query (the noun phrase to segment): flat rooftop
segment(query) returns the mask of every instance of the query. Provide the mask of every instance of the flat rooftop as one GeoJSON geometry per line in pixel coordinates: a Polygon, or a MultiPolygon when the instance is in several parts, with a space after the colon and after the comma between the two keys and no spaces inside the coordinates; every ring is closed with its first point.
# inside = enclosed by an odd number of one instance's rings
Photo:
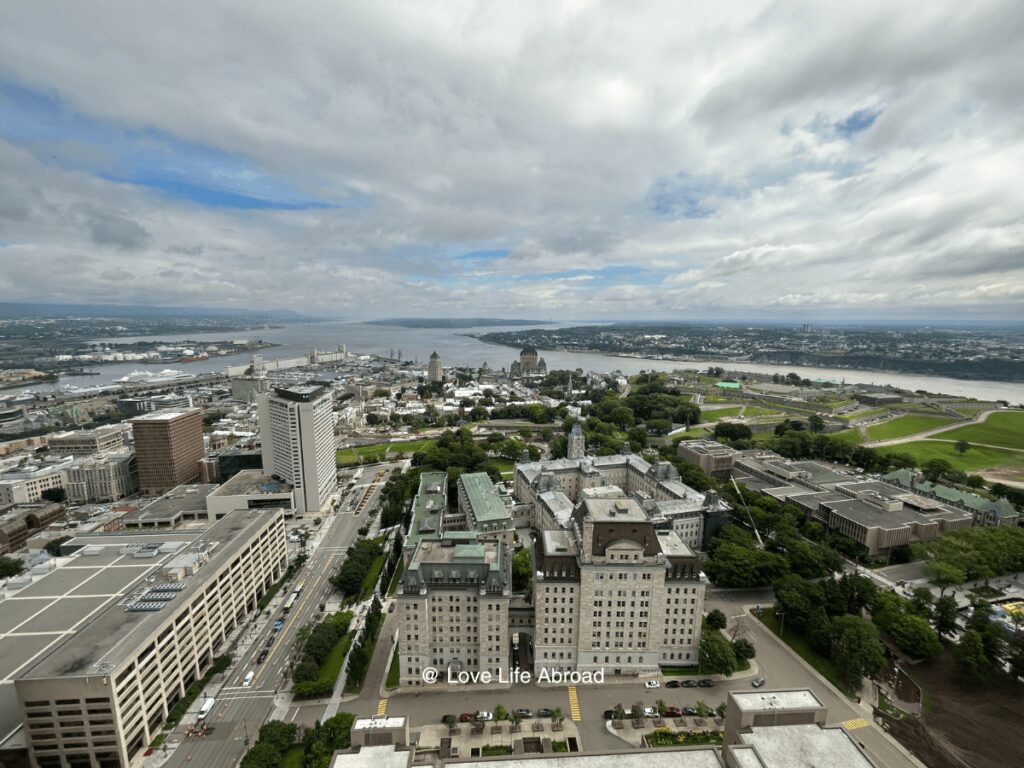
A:
{"type": "Polygon", "coordinates": [[[288,494],[293,490],[291,485],[264,474],[261,470],[252,469],[239,471],[224,483],[212,491],[210,495],[221,496],[231,496],[265,494],[269,495],[288,494]]]}
{"type": "Polygon", "coordinates": [[[558,530],[547,529],[542,532],[543,546],[544,552],[549,555],[556,555],[575,556],[578,552],[577,542],[574,535],[570,531],[562,529],[558,530]]]}
{"type": "Polygon", "coordinates": [[[896,511],[888,511],[867,501],[860,499],[848,499],[840,501],[826,501],[821,504],[842,517],[846,518],[866,527],[875,527],[883,529],[897,529],[915,523],[922,525],[929,525],[936,524],[936,519],[906,507],[900,509],[896,511]]]}
{"type": "Polygon", "coordinates": [[[791,690],[746,692],[730,692],[730,696],[737,705],[741,711],[783,711],[789,709],[821,709],[823,705],[811,691],[806,689],[791,690]]]}
{"type": "Polygon", "coordinates": [[[583,754],[575,753],[556,756],[522,757],[515,759],[468,761],[447,764],[461,768],[607,768],[610,764],[620,768],[723,768],[714,749],[709,748],[691,749],[660,749],[648,751],[617,752],[613,754],[583,754]]]}
{"type": "Polygon", "coordinates": [[[738,735],[742,743],[752,745],[769,768],[824,768],[874,768],[874,764],[860,750],[846,731],[839,727],[821,727],[815,724],[802,724],[752,728],[750,732],[742,732],[738,735]]]}
{"type": "Polygon", "coordinates": [[[331,764],[332,768],[404,768],[412,764],[413,752],[408,749],[397,747],[392,744],[384,746],[362,746],[357,753],[344,753],[336,754],[331,764]]]}
{"type": "Polygon", "coordinates": [[[176,487],[151,503],[135,512],[129,513],[122,519],[125,524],[173,520],[187,514],[191,517],[206,516],[206,497],[219,487],[215,484],[191,484],[176,487]]]}
{"type": "Polygon", "coordinates": [[[410,569],[438,564],[468,563],[487,564],[490,570],[495,570],[499,568],[499,561],[498,544],[494,542],[482,542],[470,541],[465,543],[445,542],[437,540],[422,540],[410,565],[410,569]]]}
{"type": "Polygon", "coordinates": [[[619,522],[623,521],[644,522],[648,521],[648,517],[638,502],[630,498],[614,498],[610,499],[594,498],[588,498],[583,501],[587,511],[595,522],[619,522]]]}
{"type": "Polygon", "coordinates": [[[164,422],[173,420],[194,413],[198,413],[199,409],[192,408],[192,409],[157,411],[137,416],[131,419],[131,423],[148,422],[164,422]]]}
{"type": "Polygon", "coordinates": [[[121,664],[156,626],[170,617],[177,606],[204,587],[224,561],[233,557],[237,549],[230,545],[274,521],[274,514],[238,509],[200,533],[163,532],[142,536],[96,535],[72,539],[64,547],[83,545],[70,562],[35,580],[32,584],[14,593],[8,589],[0,616],[0,656],[4,679],[19,678],[81,677],[106,673],[121,664]],[[210,561],[179,583],[185,587],[159,611],[127,612],[126,605],[168,579],[160,577],[161,571],[175,560],[204,552],[210,561]],[[152,556],[136,557],[142,543],[156,549],[152,556]]]}
{"type": "Polygon", "coordinates": [[[657,530],[658,538],[662,551],[666,556],[673,557],[695,557],[694,553],[681,539],[676,531],[666,530],[657,530]]]}

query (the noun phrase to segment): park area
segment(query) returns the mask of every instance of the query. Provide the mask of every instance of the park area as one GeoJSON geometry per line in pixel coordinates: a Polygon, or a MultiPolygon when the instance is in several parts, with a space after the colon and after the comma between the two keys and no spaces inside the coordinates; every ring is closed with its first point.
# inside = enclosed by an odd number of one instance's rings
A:
{"type": "Polygon", "coordinates": [[[884,454],[907,454],[912,455],[919,467],[934,459],[946,460],[954,469],[970,473],[993,469],[1005,469],[1008,479],[1024,479],[1024,453],[998,448],[991,448],[973,444],[962,454],[956,449],[956,443],[931,439],[925,439],[875,449],[884,454]]]}
{"type": "Polygon", "coordinates": [[[960,427],[933,435],[934,439],[954,441],[965,440],[973,444],[979,444],[1019,450],[1024,450],[1024,411],[1008,411],[990,414],[984,422],[960,427]]]}
{"type": "Polygon", "coordinates": [[[866,429],[870,441],[878,441],[895,439],[912,435],[929,430],[939,428],[954,421],[952,418],[912,414],[898,417],[882,423],[870,426],[866,429]]]}
{"type": "Polygon", "coordinates": [[[341,449],[336,452],[336,462],[339,467],[355,465],[366,462],[376,462],[422,450],[433,444],[434,440],[423,439],[400,442],[384,442],[341,449]]]}

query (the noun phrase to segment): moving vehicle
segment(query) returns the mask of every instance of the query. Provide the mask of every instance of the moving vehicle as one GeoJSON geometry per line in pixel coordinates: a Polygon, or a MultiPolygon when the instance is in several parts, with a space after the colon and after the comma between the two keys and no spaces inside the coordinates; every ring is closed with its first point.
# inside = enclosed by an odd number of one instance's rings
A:
{"type": "Polygon", "coordinates": [[[304,582],[300,582],[288,597],[282,609],[284,614],[288,614],[294,605],[303,590],[304,582]]]}
{"type": "Polygon", "coordinates": [[[266,659],[268,655],[268,650],[264,650],[260,652],[257,658],[257,664],[263,664],[266,659]]]}
{"type": "Polygon", "coordinates": [[[752,687],[759,688],[765,685],[766,681],[764,677],[758,675],[751,683],[752,687]]]}
{"type": "Polygon", "coordinates": [[[273,628],[273,632],[280,632],[284,625],[284,619],[278,619],[274,621],[273,628]]]}
{"type": "Polygon", "coordinates": [[[252,683],[255,675],[255,671],[249,671],[246,675],[242,683],[243,687],[249,687],[252,683]]]}
{"type": "Polygon", "coordinates": [[[661,687],[661,683],[656,680],[649,680],[644,683],[646,689],[657,689],[661,687]]]}
{"type": "Polygon", "coordinates": [[[197,720],[204,720],[209,714],[215,704],[215,699],[211,698],[207,698],[201,707],[197,716],[197,720]]]}

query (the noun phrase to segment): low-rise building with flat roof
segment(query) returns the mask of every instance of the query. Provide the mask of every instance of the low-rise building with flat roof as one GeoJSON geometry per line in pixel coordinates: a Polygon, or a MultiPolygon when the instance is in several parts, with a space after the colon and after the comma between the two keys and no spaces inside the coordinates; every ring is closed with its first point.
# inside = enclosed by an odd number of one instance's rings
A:
{"type": "Polygon", "coordinates": [[[85,430],[64,431],[48,436],[47,443],[50,454],[56,456],[86,456],[107,451],[118,452],[126,448],[130,440],[131,428],[126,424],[113,424],[85,430]]]}
{"type": "Polygon", "coordinates": [[[261,470],[247,470],[238,473],[206,496],[206,506],[210,520],[216,520],[237,509],[284,509],[287,518],[294,514],[295,502],[293,488],[282,480],[265,475],[261,470]]]}
{"type": "Polygon", "coordinates": [[[697,466],[706,473],[715,476],[727,476],[731,471],[736,459],[741,453],[731,447],[712,440],[699,439],[695,440],[684,440],[678,444],[678,454],[684,461],[697,466]]]}
{"type": "Polygon", "coordinates": [[[185,521],[208,520],[208,513],[206,499],[218,486],[213,484],[190,484],[176,487],[138,510],[125,515],[121,519],[122,526],[127,530],[138,529],[175,529],[185,521]]]}

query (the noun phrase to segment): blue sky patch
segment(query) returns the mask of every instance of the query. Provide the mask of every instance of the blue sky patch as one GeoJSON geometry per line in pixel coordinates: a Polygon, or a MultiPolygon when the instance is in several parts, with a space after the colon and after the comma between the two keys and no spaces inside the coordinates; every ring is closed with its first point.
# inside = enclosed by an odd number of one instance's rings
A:
{"type": "Polygon", "coordinates": [[[265,171],[249,159],[151,128],[135,128],[93,118],[71,110],[59,96],[36,91],[5,81],[0,81],[0,137],[31,151],[41,162],[115,181],[141,186],[206,207],[291,210],[332,207],[365,207],[372,202],[366,195],[351,194],[340,201],[323,200],[303,194],[291,180],[265,171]]]}
{"type": "Polygon", "coordinates": [[[871,127],[881,113],[881,109],[875,109],[866,108],[855,111],[834,125],[835,132],[842,137],[849,138],[866,130],[871,127]]]}

